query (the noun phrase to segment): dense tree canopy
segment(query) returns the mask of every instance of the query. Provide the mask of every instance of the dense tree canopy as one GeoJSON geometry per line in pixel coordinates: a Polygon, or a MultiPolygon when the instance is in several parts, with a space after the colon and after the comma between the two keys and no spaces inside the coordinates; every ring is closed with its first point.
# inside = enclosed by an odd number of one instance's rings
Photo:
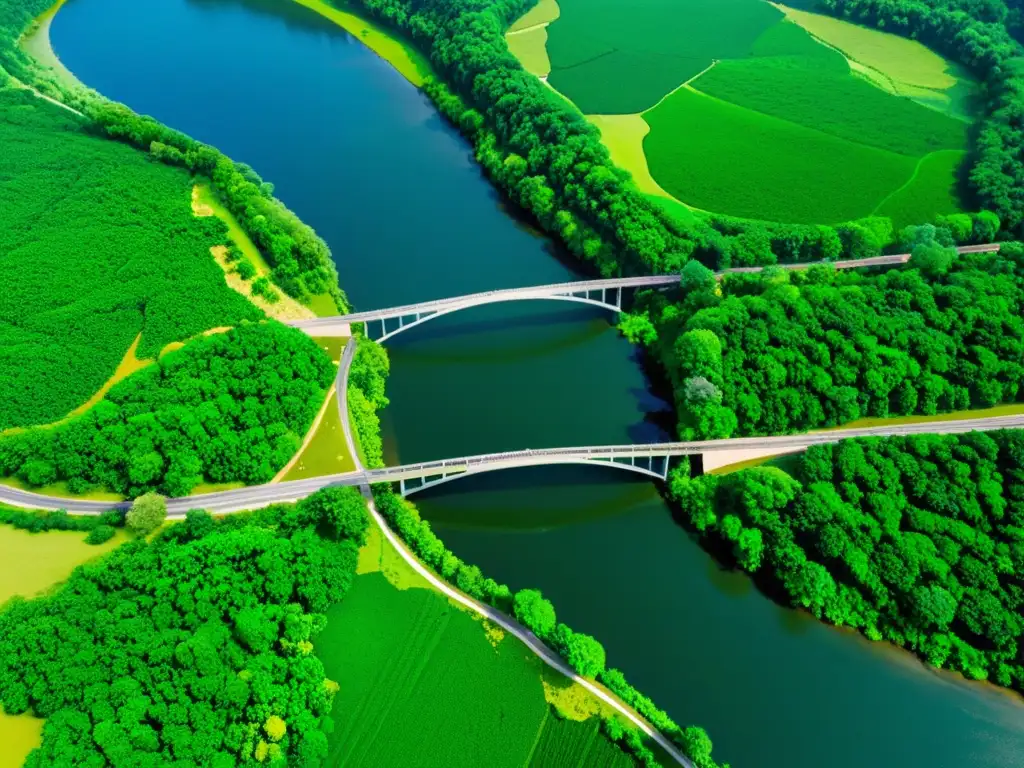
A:
{"type": "Polygon", "coordinates": [[[639,313],[623,325],[631,337],[650,342],[672,383],[680,420],[679,433],[686,438],[716,438],[739,434],[778,434],[840,424],[866,416],[926,414],[990,406],[1019,399],[1024,370],[1024,249],[1008,245],[1000,255],[973,255],[951,258],[932,241],[916,248],[907,267],[872,273],[815,267],[805,272],[766,271],[762,273],[729,275],[718,284],[707,276],[698,279],[689,268],[678,300],[657,292],[641,298],[639,313]]]}
{"type": "Polygon", "coordinates": [[[46,719],[41,746],[32,752],[26,765],[211,766],[283,762],[293,766],[320,766],[327,754],[327,740],[321,726],[336,688],[313,653],[311,639],[325,624],[324,612],[343,597],[355,574],[357,552],[368,523],[364,506],[358,520],[351,512],[363,501],[355,489],[328,489],[292,508],[280,507],[217,522],[205,512],[195,512],[148,543],[142,538],[123,545],[101,561],[80,567],[53,596],[12,602],[0,616],[0,701],[7,713],[31,712],[46,719]],[[341,536],[333,522],[340,513],[349,522],[341,536]]]}
{"type": "Polygon", "coordinates": [[[325,396],[335,370],[327,354],[302,332],[274,322],[244,326],[197,340],[120,382],[94,408],[58,427],[32,429],[0,438],[0,476],[16,475],[34,487],[65,480],[74,492],[98,486],[132,497],[153,489],[171,497],[185,495],[200,482],[266,483],[293,456],[325,396]]]}
{"type": "Polygon", "coordinates": [[[705,476],[691,481],[682,471],[674,476],[670,487],[686,518],[699,529],[727,543],[741,568],[767,574],[785,590],[792,602],[833,623],[855,627],[875,639],[883,638],[915,650],[935,666],[950,666],[973,678],[985,678],[1024,690],[1024,672],[1019,649],[1024,620],[1024,432],[998,432],[863,439],[813,447],[796,460],[790,474],[773,467],[744,470],[724,476],[705,476]]]}

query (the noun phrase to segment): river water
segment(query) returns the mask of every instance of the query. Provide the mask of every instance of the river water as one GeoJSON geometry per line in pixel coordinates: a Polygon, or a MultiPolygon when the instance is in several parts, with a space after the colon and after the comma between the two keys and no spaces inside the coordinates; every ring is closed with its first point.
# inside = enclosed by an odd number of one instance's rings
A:
{"type": "MultiPolygon", "coordinates": [[[[526,470],[468,479],[414,497],[453,551],[511,587],[538,586],[553,600],[563,621],[602,640],[612,663],[680,722],[705,725],[716,742],[715,755],[739,768],[939,768],[1024,766],[1024,706],[1013,696],[926,669],[908,655],[827,627],[763,598],[740,574],[724,572],[677,525],[651,485],[608,470],[576,467],[526,470]]],[[[57,54],[82,82],[223,150],[275,183],[278,196],[321,234],[332,248],[344,288],[357,307],[366,309],[475,291],[572,279],[577,273],[556,248],[511,214],[474,165],[469,146],[435,113],[426,98],[346,32],[285,0],[71,0],[55,17],[51,35],[57,54]]],[[[391,341],[390,407],[383,413],[388,460],[415,461],[487,451],[662,439],[672,422],[665,403],[652,393],[633,351],[598,310],[566,304],[530,302],[482,308],[440,319],[391,341]]]]}

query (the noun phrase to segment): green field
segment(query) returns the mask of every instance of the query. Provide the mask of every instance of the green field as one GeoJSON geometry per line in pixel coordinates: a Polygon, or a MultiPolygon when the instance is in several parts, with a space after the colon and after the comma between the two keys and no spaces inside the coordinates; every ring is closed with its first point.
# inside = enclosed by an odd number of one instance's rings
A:
{"type": "Polygon", "coordinates": [[[187,172],[156,163],[128,146],[87,135],[74,115],[18,89],[0,89],[0,199],[0,246],[4,274],[0,310],[0,429],[56,421],[89,399],[111,377],[138,336],[138,358],[154,357],[165,344],[217,327],[263,317],[261,312],[226,285],[223,273],[210,254],[210,247],[224,240],[224,225],[214,218],[198,219],[191,211],[191,184],[187,172]]]}
{"type": "Polygon", "coordinates": [[[888,193],[902,185],[913,174],[916,159],[858,144],[724,102],[689,89],[681,89],[645,116],[653,129],[643,142],[654,178],[675,197],[701,209],[727,212],[738,216],[796,223],[834,223],[867,216],[888,193]]]}
{"type": "MultiPolygon", "coordinates": [[[[896,226],[931,220],[935,215],[959,211],[955,172],[967,144],[972,83],[957,68],[918,42],[822,16],[754,0],[639,0],[562,0],[553,21],[551,8],[531,14],[548,25],[509,37],[511,49],[531,71],[542,75],[550,65],[549,84],[567,97],[598,126],[616,164],[630,172],[639,191],[671,200],[676,213],[692,208],[754,219],[795,223],[835,224],[873,214],[892,216],[896,226]],[[715,101],[698,99],[694,91],[714,97],[715,101]]],[[[512,29],[531,29],[527,13],[512,29]]]]}
{"type": "Polygon", "coordinates": [[[549,669],[519,641],[450,602],[410,568],[380,534],[373,525],[366,545],[361,549],[356,581],[344,601],[329,612],[327,629],[315,639],[315,649],[329,677],[341,686],[332,704],[329,766],[363,766],[404,765],[479,768],[532,766],[558,768],[563,766],[627,768],[635,762],[598,732],[597,702],[585,691],[549,669]]]}
{"type": "Polygon", "coordinates": [[[965,152],[958,150],[946,150],[933,153],[921,159],[914,175],[906,184],[883,201],[875,211],[876,215],[891,217],[897,228],[930,220],[937,214],[957,213],[960,209],[959,198],[956,191],[956,175],[965,158],[965,152]]]}
{"type": "Polygon", "coordinates": [[[552,68],[548,81],[587,114],[623,114],[640,112],[656,104],[663,96],[709,66],[716,59],[745,56],[762,32],[783,17],[780,11],[758,0],[575,0],[559,0],[560,18],[548,26],[548,52],[552,68]]]}
{"type": "Polygon", "coordinates": [[[919,158],[937,150],[964,148],[967,139],[965,123],[905,98],[893,97],[863,79],[851,76],[845,61],[838,53],[829,59],[802,57],[773,57],[723,61],[696,80],[692,86],[701,92],[746,108],[851,141],[919,158]]]}

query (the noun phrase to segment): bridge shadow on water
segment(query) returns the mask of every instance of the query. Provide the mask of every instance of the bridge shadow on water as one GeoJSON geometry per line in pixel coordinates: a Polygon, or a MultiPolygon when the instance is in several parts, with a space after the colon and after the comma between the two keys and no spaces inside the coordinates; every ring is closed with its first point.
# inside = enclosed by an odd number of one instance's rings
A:
{"type": "Polygon", "coordinates": [[[598,466],[556,465],[543,467],[528,467],[497,471],[463,478],[413,494],[410,498],[418,507],[422,515],[433,524],[452,528],[486,530],[547,530],[628,513],[643,505],[660,502],[658,484],[651,479],[625,470],[598,466]]]}

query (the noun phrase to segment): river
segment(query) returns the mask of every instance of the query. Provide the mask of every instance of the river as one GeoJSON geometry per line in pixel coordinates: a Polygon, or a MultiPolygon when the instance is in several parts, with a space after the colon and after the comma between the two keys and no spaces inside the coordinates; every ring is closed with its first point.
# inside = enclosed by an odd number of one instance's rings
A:
{"type": "MultiPolygon", "coordinates": [[[[760,595],[743,575],[723,572],[673,520],[652,485],[607,470],[573,468],[512,471],[453,483],[415,498],[453,551],[514,588],[537,585],[553,600],[563,621],[602,640],[611,662],[681,723],[701,723],[716,741],[715,755],[739,768],[939,768],[1024,766],[1024,708],[1017,697],[926,669],[907,654],[819,624],[760,595]]],[[[558,281],[577,275],[556,247],[511,215],[474,165],[469,146],[435,113],[426,98],[349,34],[285,0],[70,0],[52,22],[53,48],[75,75],[101,92],[224,150],[275,183],[278,196],[321,234],[332,248],[344,288],[356,306],[365,309],[474,291],[558,281]]],[[[490,306],[444,318],[394,339],[385,432],[388,460],[416,461],[484,451],[659,439],[671,423],[666,404],[653,394],[633,351],[599,311],[560,303],[530,303],[490,306]]]]}

